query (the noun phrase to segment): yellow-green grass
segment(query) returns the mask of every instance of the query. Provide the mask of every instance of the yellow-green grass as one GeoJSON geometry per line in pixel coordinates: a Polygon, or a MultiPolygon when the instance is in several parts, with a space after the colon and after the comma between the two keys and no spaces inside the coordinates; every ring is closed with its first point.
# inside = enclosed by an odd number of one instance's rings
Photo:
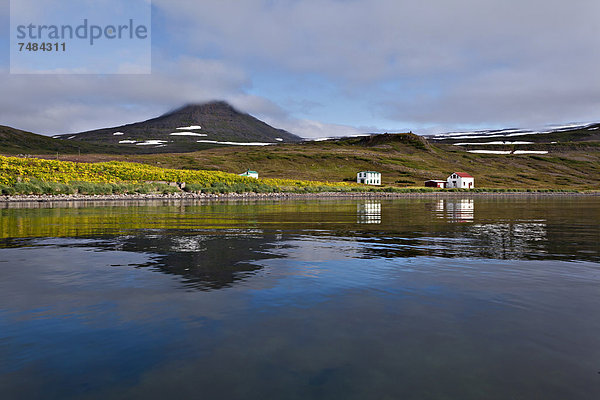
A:
{"type": "MultiPolygon", "coordinates": [[[[66,184],[76,182],[111,183],[130,182],[134,183],[145,182],[183,182],[200,187],[209,187],[217,185],[232,185],[241,184],[252,188],[256,183],[255,178],[238,176],[240,175],[217,171],[175,169],[163,168],[145,164],[115,161],[94,163],[84,163],[33,158],[4,157],[0,155],[0,184],[10,186],[24,182],[50,182],[66,184]]],[[[332,183],[328,182],[272,178],[258,180],[262,184],[285,190],[297,188],[341,187],[350,187],[358,185],[342,182],[332,183]]]]}

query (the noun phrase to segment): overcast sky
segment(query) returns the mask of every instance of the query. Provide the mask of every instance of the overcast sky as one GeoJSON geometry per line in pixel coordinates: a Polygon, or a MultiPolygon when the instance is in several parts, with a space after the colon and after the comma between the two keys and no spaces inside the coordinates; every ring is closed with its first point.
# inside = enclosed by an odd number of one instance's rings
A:
{"type": "Polygon", "coordinates": [[[379,131],[424,133],[483,128],[535,127],[551,124],[600,121],[600,0],[413,0],[152,0],[152,73],[148,75],[21,75],[9,74],[9,0],[0,0],[0,124],[45,134],[68,133],[149,119],[186,103],[222,99],[259,118],[304,137],[321,137],[379,131]]]}

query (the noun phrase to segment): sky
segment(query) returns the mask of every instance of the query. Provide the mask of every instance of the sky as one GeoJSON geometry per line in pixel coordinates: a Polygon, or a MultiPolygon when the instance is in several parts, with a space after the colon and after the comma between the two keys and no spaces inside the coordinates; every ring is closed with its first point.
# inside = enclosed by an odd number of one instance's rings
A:
{"type": "Polygon", "coordinates": [[[213,0],[151,0],[151,74],[10,74],[10,0],[0,0],[0,124],[44,134],[70,133],[150,119],[185,104],[222,100],[269,123],[304,137],[324,137],[376,132],[413,132],[421,134],[480,129],[541,127],[551,124],[600,121],[600,2],[596,0],[450,0],[213,0]]]}

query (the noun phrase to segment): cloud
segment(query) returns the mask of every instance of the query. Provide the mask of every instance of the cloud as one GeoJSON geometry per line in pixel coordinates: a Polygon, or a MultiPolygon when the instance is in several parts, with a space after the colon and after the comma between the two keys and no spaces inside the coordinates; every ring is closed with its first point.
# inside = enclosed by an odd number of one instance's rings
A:
{"type": "Polygon", "coordinates": [[[64,133],[97,128],[151,118],[170,109],[186,103],[201,102],[214,99],[228,98],[238,94],[250,82],[242,69],[214,60],[205,60],[189,57],[181,57],[177,59],[157,62],[158,72],[152,75],[11,75],[4,71],[0,71],[0,85],[9,96],[0,96],[0,121],[4,124],[41,133],[64,133]]]}
{"type": "Polygon", "coordinates": [[[366,132],[355,127],[339,124],[325,123],[313,120],[289,118],[281,120],[267,118],[265,119],[270,120],[273,125],[291,132],[305,138],[319,138],[345,136],[351,136],[361,134],[366,132]]]}
{"type": "Polygon", "coordinates": [[[440,93],[418,96],[400,101],[392,99],[387,102],[388,115],[390,119],[409,119],[422,123],[434,121],[452,126],[481,125],[491,121],[508,124],[512,123],[518,126],[536,126],[555,122],[554,118],[567,118],[577,122],[599,117],[600,103],[600,78],[591,70],[594,66],[587,66],[576,71],[574,66],[573,73],[568,76],[551,71],[542,71],[534,68],[518,70],[509,68],[482,72],[466,79],[459,84],[449,85],[440,93]]]}
{"type": "Polygon", "coordinates": [[[475,62],[479,64],[494,63],[499,61],[537,59],[540,55],[560,59],[561,53],[576,45],[573,38],[578,38],[588,45],[598,43],[592,34],[598,31],[593,23],[600,6],[596,1],[582,1],[574,4],[553,0],[548,1],[534,0],[519,4],[497,1],[457,0],[450,5],[444,0],[413,2],[390,0],[368,1],[312,0],[299,2],[291,0],[275,2],[264,0],[249,0],[241,4],[232,0],[226,0],[200,6],[193,0],[155,0],[154,4],[176,21],[195,34],[187,36],[199,49],[215,46],[226,56],[263,61],[297,71],[309,71],[365,80],[397,76],[404,73],[423,74],[461,70],[475,62]]]}
{"type": "MultiPolygon", "coordinates": [[[[597,71],[600,66],[600,28],[595,20],[600,11],[600,2],[588,0],[569,3],[555,0],[522,2],[459,0],[449,3],[444,0],[413,2],[391,0],[369,1],[345,1],[331,0],[283,1],[251,0],[241,3],[228,0],[198,6],[193,0],[156,0],[155,4],[188,32],[189,43],[197,52],[216,47],[225,58],[256,68],[263,66],[291,75],[317,74],[337,84],[339,95],[369,93],[373,107],[380,118],[398,121],[468,124],[506,124],[543,120],[554,123],[562,120],[594,118],[597,114],[597,95],[600,91],[597,71]],[[389,94],[389,86],[397,90],[389,94]]],[[[322,99],[306,99],[322,103],[322,99]]]]}
{"type": "Polygon", "coordinates": [[[10,75],[0,70],[0,85],[14,95],[10,97],[0,97],[0,120],[3,124],[38,133],[47,134],[76,132],[140,121],[155,117],[185,103],[200,103],[217,99],[225,99],[242,112],[249,113],[275,126],[304,137],[318,137],[356,134],[360,132],[354,127],[295,118],[277,104],[263,97],[247,94],[244,89],[252,84],[247,75],[239,68],[214,60],[206,60],[189,57],[182,57],[178,59],[159,62],[156,66],[159,71],[150,75],[10,75]]]}
{"type": "Polygon", "coordinates": [[[518,2],[494,0],[426,0],[419,2],[392,0],[280,0],[261,0],[202,2],[191,0],[153,0],[153,73],[149,76],[19,76],[0,71],[0,87],[10,95],[0,97],[0,123],[44,133],[71,132],[145,119],[188,102],[225,99],[241,110],[303,136],[329,136],[364,131],[366,126],[406,127],[415,130],[459,129],[472,126],[491,127],[598,120],[600,101],[600,27],[596,20],[600,12],[600,2],[593,0],[569,2],[555,0],[518,2]]]}

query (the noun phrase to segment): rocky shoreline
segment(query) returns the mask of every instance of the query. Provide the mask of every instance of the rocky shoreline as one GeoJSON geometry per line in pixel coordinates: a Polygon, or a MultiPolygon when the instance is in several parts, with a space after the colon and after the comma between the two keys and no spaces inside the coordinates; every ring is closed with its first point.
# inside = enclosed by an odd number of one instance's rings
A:
{"type": "Polygon", "coordinates": [[[242,193],[211,194],[182,192],[170,194],[123,194],[101,195],[10,195],[0,196],[0,203],[52,202],[107,201],[132,201],[155,200],[208,200],[281,199],[345,198],[404,198],[459,197],[504,197],[559,196],[563,197],[570,196],[600,196],[600,192],[587,192],[583,193],[573,192],[454,192],[418,192],[396,193],[374,192],[332,192],[310,193],[242,193]]]}

